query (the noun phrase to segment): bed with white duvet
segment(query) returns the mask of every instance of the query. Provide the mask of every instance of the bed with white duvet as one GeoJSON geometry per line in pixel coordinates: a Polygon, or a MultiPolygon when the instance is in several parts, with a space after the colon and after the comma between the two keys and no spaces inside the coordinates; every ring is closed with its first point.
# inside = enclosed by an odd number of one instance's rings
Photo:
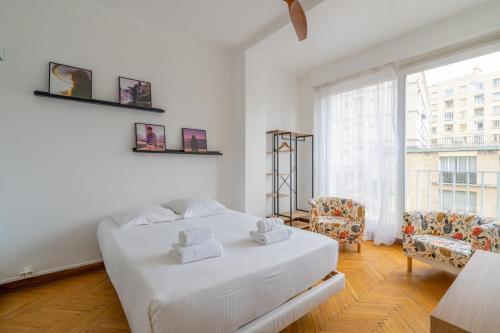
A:
{"type": "Polygon", "coordinates": [[[328,237],[294,228],[292,239],[265,246],[250,241],[249,231],[255,229],[256,217],[228,210],[225,214],[121,228],[110,218],[103,220],[98,227],[98,240],[109,276],[117,292],[131,329],[134,333],[163,332],[221,332],[248,331],[271,332],[278,331],[308,312],[344,287],[344,277],[340,272],[324,283],[315,285],[327,275],[336,270],[338,257],[338,243],[328,237]],[[216,237],[224,246],[224,256],[179,265],[168,254],[171,245],[177,241],[179,231],[196,226],[208,226],[212,228],[216,237]]]}

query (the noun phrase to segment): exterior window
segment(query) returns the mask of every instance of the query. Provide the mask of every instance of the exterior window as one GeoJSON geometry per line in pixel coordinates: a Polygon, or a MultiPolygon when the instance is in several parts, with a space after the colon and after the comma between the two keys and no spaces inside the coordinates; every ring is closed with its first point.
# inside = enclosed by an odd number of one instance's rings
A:
{"type": "Polygon", "coordinates": [[[431,133],[434,135],[438,134],[437,133],[437,127],[432,127],[431,129],[431,133]]]}
{"type": "Polygon", "coordinates": [[[500,92],[497,92],[493,94],[493,100],[496,101],[500,101],[500,92]]]}
{"type": "Polygon", "coordinates": [[[477,105],[483,105],[484,103],[484,95],[477,95],[475,96],[474,97],[474,103],[477,105]]]}
{"type": "Polygon", "coordinates": [[[466,132],[467,130],[467,124],[460,124],[460,131],[462,132],[466,132]]]}
{"type": "Polygon", "coordinates": [[[447,97],[452,97],[454,92],[453,89],[454,88],[448,88],[450,89],[446,89],[444,92],[444,96],[447,97]]]}
{"type": "MultiPolygon", "coordinates": [[[[434,112],[431,116],[432,123],[433,122],[437,122],[437,114],[435,113],[434,112]]],[[[500,110],[499,111],[500,113],[500,110]]]]}
{"type": "Polygon", "coordinates": [[[452,121],[453,119],[453,112],[447,112],[443,115],[445,116],[445,120],[448,121],[452,121]]]}
{"type": "Polygon", "coordinates": [[[493,80],[493,87],[496,88],[500,88],[500,78],[497,78],[493,80]]]}
{"type": "Polygon", "coordinates": [[[494,106],[493,109],[493,113],[496,114],[500,114],[500,106],[494,106]]]}
{"type": "Polygon", "coordinates": [[[483,121],[479,121],[474,123],[476,132],[477,131],[481,131],[484,130],[484,125],[483,121]]]}
{"type": "Polygon", "coordinates": [[[448,100],[450,101],[445,101],[445,108],[449,109],[454,107],[454,101],[452,100],[448,100]]]}
{"type": "Polygon", "coordinates": [[[437,104],[433,104],[431,105],[432,111],[436,111],[437,109],[437,104]]]}
{"type": "Polygon", "coordinates": [[[484,115],[484,108],[476,108],[474,111],[474,116],[477,117],[483,117],[484,115]]]}
{"type": "Polygon", "coordinates": [[[462,120],[467,119],[467,111],[461,111],[459,114],[459,118],[462,120]]]}
{"type": "Polygon", "coordinates": [[[476,184],[477,180],[476,167],[476,157],[462,156],[457,157],[453,156],[449,157],[440,157],[440,167],[442,182],[447,183],[452,183],[455,174],[455,182],[458,184],[467,184],[467,177],[469,177],[469,184],[476,184]]]}
{"type": "Polygon", "coordinates": [[[474,144],[483,144],[484,142],[484,136],[482,135],[474,135],[474,144]]]}
{"type": "Polygon", "coordinates": [[[451,124],[449,125],[445,125],[444,128],[445,132],[453,132],[453,125],[451,124]]]}
{"type": "Polygon", "coordinates": [[[467,105],[467,99],[465,98],[463,98],[459,100],[459,106],[460,106],[462,107],[467,105]]]}
{"type": "Polygon", "coordinates": [[[472,92],[476,93],[480,92],[484,90],[484,86],[483,82],[475,82],[471,83],[472,92]]]}
{"type": "Polygon", "coordinates": [[[442,203],[443,207],[440,209],[447,210],[451,210],[460,213],[476,213],[477,201],[477,193],[473,192],[469,192],[469,196],[467,197],[467,191],[455,191],[455,197],[453,197],[453,191],[447,190],[442,190],[442,203]],[[455,202],[452,200],[455,199],[455,202]]]}
{"type": "Polygon", "coordinates": [[[499,129],[500,127],[500,120],[493,120],[492,123],[492,128],[497,129],[499,129]]]}
{"type": "Polygon", "coordinates": [[[467,86],[465,85],[463,85],[459,87],[459,93],[461,94],[465,94],[467,91],[467,86]]]}

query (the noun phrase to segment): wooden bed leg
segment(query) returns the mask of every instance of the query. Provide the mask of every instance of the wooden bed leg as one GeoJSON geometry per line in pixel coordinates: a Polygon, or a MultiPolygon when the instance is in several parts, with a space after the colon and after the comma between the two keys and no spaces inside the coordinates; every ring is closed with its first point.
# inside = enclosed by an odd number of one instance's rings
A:
{"type": "Polygon", "coordinates": [[[411,257],[407,257],[407,272],[410,273],[412,272],[412,259],[411,257]]]}
{"type": "Polygon", "coordinates": [[[358,243],[357,246],[357,252],[360,253],[361,251],[361,243],[358,243]]]}

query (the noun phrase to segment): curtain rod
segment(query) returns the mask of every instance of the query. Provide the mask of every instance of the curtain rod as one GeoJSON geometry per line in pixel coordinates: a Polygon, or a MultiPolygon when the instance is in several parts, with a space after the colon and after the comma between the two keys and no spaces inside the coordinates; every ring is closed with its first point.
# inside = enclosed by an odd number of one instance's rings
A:
{"type": "Polygon", "coordinates": [[[456,43],[421,54],[417,56],[407,58],[400,61],[389,63],[343,77],[318,85],[313,88],[315,91],[324,87],[348,80],[354,79],[364,75],[378,71],[388,66],[393,66],[398,70],[404,70],[412,67],[458,54],[471,50],[494,44],[500,42],[500,30],[496,30],[468,40],[456,43]]]}

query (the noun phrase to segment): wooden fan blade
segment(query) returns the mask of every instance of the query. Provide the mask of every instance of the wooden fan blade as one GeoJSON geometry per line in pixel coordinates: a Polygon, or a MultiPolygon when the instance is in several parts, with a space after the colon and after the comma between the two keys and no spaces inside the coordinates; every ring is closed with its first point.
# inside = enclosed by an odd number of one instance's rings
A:
{"type": "Polygon", "coordinates": [[[284,0],[288,4],[291,21],[293,25],[297,35],[299,42],[307,38],[307,21],[304,10],[298,0],[284,0]]]}

